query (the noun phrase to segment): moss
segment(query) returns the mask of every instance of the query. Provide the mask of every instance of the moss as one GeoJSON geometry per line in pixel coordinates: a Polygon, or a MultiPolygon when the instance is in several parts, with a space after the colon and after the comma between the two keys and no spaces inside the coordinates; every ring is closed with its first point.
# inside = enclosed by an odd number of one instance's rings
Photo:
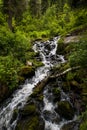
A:
{"type": "Polygon", "coordinates": [[[24,77],[20,76],[18,77],[19,83],[20,84],[24,83],[25,79],[24,77]]]}
{"type": "Polygon", "coordinates": [[[64,39],[62,38],[58,41],[57,54],[64,54],[65,52],[65,48],[64,39]]]}
{"type": "Polygon", "coordinates": [[[60,93],[60,89],[58,88],[54,88],[53,91],[54,96],[55,95],[59,95],[60,93]]]}
{"type": "Polygon", "coordinates": [[[69,82],[64,81],[62,87],[62,89],[66,92],[70,91],[71,87],[69,82]]]}
{"type": "Polygon", "coordinates": [[[77,81],[73,80],[71,81],[71,85],[76,87],[80,87],[80,85],[77,81]]]}
{"type": "Polygon", "coordinates": [[[54,98],[54,102],[55,102],[59,101],[61,97],[61,93],[59,88],[53,88],[52,93],[53,91],[54,98]]]}
{"type": "Polygon", "coordinates": [[[35,68],[40,67],[44,65],[41,61],[38,61],[34,60],[33,63],[35,67],[35,68]]]}
{"type": "Polygon", "coordinates": [[[81,117],[81,121],[80,125],[79,130],[86,130],[87,128],[87,109],[86,111],[82,113],[81,117]]]}
{"type": "Polygon", "coordinates": [[[29,105],[27,105],[20,111],[22,118],[27,117],[27,116],[36,114],[36,106],[33,104],[29,105]]]}
{"type": "Polygon", "coordinates": [[[71,105],[68,101],[61,101],[59,102],[58,103],[58,107],[57,111],[60,115],[61,116],[66,119],[69,120],[73,118],[74,114],[74,110],[71,105]]]}
{"type": "Polygon", "coordinates": [[[39,121],[38,116],[35,116],[30,119],[25,120],[18,123],[16,127],[16,130],[33,130],[37,129],[38,130],[39,121]]]}
{"type": "Polygon", "coordinates": [[[44,97],[41,93],[41,95],[39,95],[37,100],[41,102],[41,100],[42,102],[44,97]]]}
{"type": "Polygon", "coordinates": [[[35,68],[31,66],[23,66],[20,71],[19,74],[21,77],[28,78],[34,75],[35,73],[35,68]]]}
{"type": "Polygon", "coordinates": [[[66,81],[69,81],[74,79],[74,73],[70,72],[68,72],[66,77],[66,81]]]}
{"type": "Polygon", "coordinates": [[[81,122],[80,129],[78,130],[86,130],[87,128],[87,120],[85,121],[82,123],[81,122]]]}
{"type": "Polygon", "coordinates": [[[31,95],[32,98],[37,97],[37,96],[40,92],[41,91],[38,87],[37,89],[35,89],[31,95]]]}
{"type": "Polygon", "coordinates": [[[40,93],[41,95],[45,86],[48,81],[48,79],[45,79],[43,80],[37,84],[33,91],[33,94],[32,92],[31,97],[37,97],[40,93]]]}

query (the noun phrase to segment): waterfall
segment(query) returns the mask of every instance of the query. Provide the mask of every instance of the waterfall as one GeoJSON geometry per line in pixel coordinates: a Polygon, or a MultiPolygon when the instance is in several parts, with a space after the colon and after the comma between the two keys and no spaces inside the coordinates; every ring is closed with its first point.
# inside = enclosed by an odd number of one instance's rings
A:
{"type": "MultiPolygon", "coordinates": [[[[60,37],[56,37],[54,38],[52,39],[54,40],[43,42],[38,42],[36,41],[33,47],[33,48],[35,52],[39,52],[43,63],[44,63],[44,66],[39,68],[35,71],[35,76],[34,76],[29,80],[28,81],[26,84],[22,85],[19,89],[15,91],[11,97],[4,102],[0,109],[0,130],[7,129],[7,130],[11,130],[13,125],[17,124],[16,123],[16,121],[11,124],[10,125],[10,121],[12,117],[13,112],[16,108],[20,109],[19,108],[23,107],[26,103],[29,96],[30,95],[32,94],[33,90],[33,89],[37,83],[44,79],[49,73],[50,72],[50,68],[54,66],[54,64],[58,63],[58,62],[60,58],[60,62],[64,62],[64,60],[63,56],[57,56],[56,54],[57,46],[57,42],[59,38],[60,37]]],[[[58,126],[55,123],[53,127],[52,123],[50,126],[54,128],[51,128],[51,130],[59,130],[58,126]]],[[[44,98],[44,102],[47,102],[47,104],[49,103],[50,107],[53,107],[52,104],[48,102],[46,98],[44,98]]],[[[49,126],[50,122],[49,122],[45,124],[49,126]]],[[[44,109],[48,109],[46,107],[46,105],[44,109]]]]}

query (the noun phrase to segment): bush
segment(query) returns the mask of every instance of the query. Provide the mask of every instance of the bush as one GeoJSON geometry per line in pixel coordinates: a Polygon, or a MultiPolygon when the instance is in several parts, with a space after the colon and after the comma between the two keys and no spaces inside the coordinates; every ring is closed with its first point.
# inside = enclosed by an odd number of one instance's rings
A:
{"type": "Polygon", "coordinates": [[[77,43],[75,47],[75,51],[72,53],[71,54],[69,58],[70,65],[73,66],[80,66],[84,68],[87,66],[87,40],[85,39],[86,40],[82,39],[79,43],[77,43]]]}
{"type": "Polygon", "coordinates": [[[13,88],[17,86],[18,80],[18,76],[17,72],[19,67],[20,67],[20,62],[17,60],[13,58],[15,57],[9,56],[4,57],[0,56],[0,80],[1,84],[5,84],[12,89],[13,88]]]}
{"type": "Polygon", "coordinates": [[[5,84],[12,89],[13,88],[17,86],[18,82],[18,71],[19,71],[21,66],[26,62],[26,52],[29,52],[31,49],[31,45],[28,40],[30,40],[26,38],[24,34],[23,34],[19,31],[15,32],[17,33],[12,33],[12,32],[8,30],[10,29],[6,29],[6,27],[2,27],[0,31],[0,80],[1,84],[5,84]]]}

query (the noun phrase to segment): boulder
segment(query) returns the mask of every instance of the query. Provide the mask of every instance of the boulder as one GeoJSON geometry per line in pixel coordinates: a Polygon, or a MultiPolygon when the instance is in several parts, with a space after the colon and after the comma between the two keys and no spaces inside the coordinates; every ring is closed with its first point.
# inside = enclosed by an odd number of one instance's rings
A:
{"type": "Polygon", "coordinates": [[[53,91],[54,99],[55,102],[60,100],[61,96],[61,93],[59,88],[53,88],[52,93],[53,91]]]}
{"type": "Polygon", "coordinates": [[[39,111],[37,107],[30,98],[30,102],[29,100],[28,104],[26,104],[23,108],[19,110],[19,118],[17,122],[17,124],[15,128],[15,130],[36,130],[34,129],[39,130],[44,130],[44,128],[45,124],[43,120],[40,116],[40,115],[39,111]]]}
{"type": "Polygon", "coordinates": [[[31,66],[23,66],[20,71],[19,74],[20,76],[26,78],[24,79],[32,77],[35,73],[35,68],[31,66]]]}
{"type": "Polygon", "coordinates": [[[18,113],[18,109],[15,109],[13,113],[13,115],[11,119],[10,124],[11,124],[17,119],[18,113]]]}
{"type": "Polygon", "coordinates": [[[60,130],[79,130],[79,122],[77,121],[72,121],[74,122],[70,122],[63,125],[60,130]]]}
{"type": "Polygon", "coordinates": [[[21,119],[25,119],[24,118],[29,116],[34,115],[37,113],[36,108],[37,107],[33,104],[28,104],[30,105],[27,105],[24,107],[19,111],[21,119]]]}
{"type": "Polygon", "coordinates": [[[74,109],[68,101],[61,101],[57,103],[56,113],[57,111],[59,115],[63,118],[69,120],[73,119],[74,115],[74,109]]]}
{"type": "Polygon", "coordinates": [[[43,119],[42,119],[35,115],[35,116],[30,117],[24,120],[21,120],[18,122],[16,127],[15,130],[44,130],[44,126],[45,126],[43,119]]]}
{"type": "Polygon", "coordinates": [[[43,113],[43,115],[45,119],[45,120],[50,121],[52,121],[54,123],[59,123],[60,121],[60,120],[59,116],[55,113],[54,112],[52,113],[51,111],[45,110],[43,113]]]}

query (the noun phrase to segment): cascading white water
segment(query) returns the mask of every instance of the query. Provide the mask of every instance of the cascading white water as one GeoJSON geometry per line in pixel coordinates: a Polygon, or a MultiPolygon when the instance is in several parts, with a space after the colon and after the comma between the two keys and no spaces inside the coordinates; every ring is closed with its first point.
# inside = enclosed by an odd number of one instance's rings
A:
{"type": "MultiPolygon", "coordinates": [[[[57,112],[56,114],[55,107],[56,109],[56,104],[54,104],[52,100],[53,100],[53,96],[51,92],[48,91],[50,90],[46,87],[43,93],[44,97],[43,102],[44,102],[44,106],[42,110],[42,116],[45,121],[45,130],[60,130],[63,125],[66,124],[67,124],[76,120],[77,118],[76,114],[75,116],[74,114],[74,118],[71,120],[66,120],[64,119],[60,120],[60,118],[58,114],[57,112]]],[[[65,100],[69,102],[70,103],[71,103],[69,98],[68,95],[63,92],[63,89],[62,91],[60,87],[61,95],[61,101],[64,101],[65,100]]]]}
{"type": "MultiPolygon", "coordinates": [[[[42,61],[44,64],[44,66],[39,68],[39,69],[36,70],[35,75],[35,76],[30,79],[28,83],[21,86],[21,88],[16,91],[12,96],[12,97],[7,100],[0,109],[0,130],[7,129],[7,130],[11,130],[11,128],[13,124],[10,124],[10,120],[11,120],[14,109],[19,108],[24,106],[27,100],[27,99],[31,94],[33,90],[33,89],[37,83],[46,77],[49,72],[51,66],[52,67],[55,63],[56,60],[57,62],[56,55],[57,44],[56,44],[59,38],[60,37],[55,37],[52,41],[48,41],[43,43],[40,42],[36,42],[33,48],[36,53],[38,50],[42,59],[42,61]],[[51,51],[46,51],[48,50],[47,47],[46,49],[47,45],[50,50],[51,51]]],[[[60,56],[57,58],[61,60],[61,62],[64,62],[63,56],[60,56]]],[[[51,130],[59,130],[59,128],[57,129],[52,128],[51,130]]],[[[55,124],[55,128],[57,127],[55,124]]],[[[15,121],[14,124],[16,123],[15,121]]]]}

